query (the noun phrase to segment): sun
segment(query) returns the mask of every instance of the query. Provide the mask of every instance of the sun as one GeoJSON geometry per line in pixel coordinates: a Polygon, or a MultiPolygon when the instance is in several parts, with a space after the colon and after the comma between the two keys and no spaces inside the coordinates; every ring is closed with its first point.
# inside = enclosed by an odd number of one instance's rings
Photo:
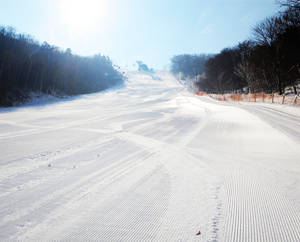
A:
{"type": "Polygon", "coordinates": [[[89,25],[93,25],[95,24],[106,15],[106,5],[104,0],[65,0],[64,2],[63,0],[61,11],[62,9],[62,17],[65,23],[69,25],[80,27],[85,27],[85,28],[89,25]]]}

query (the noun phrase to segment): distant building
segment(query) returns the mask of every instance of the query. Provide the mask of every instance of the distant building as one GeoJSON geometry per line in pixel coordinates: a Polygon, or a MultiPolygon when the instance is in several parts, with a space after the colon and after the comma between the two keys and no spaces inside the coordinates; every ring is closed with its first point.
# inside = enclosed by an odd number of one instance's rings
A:
{"type": "Polygon", "coordinates": [[[142,64],[139,66],[139,70],[149,70],[148,66],[146,64],[142,64]]]}
{"type": "Polygon", "coordinates": [[[149,70],[148,66],[145,64],[144,65],[142,61],[137,61],[138,65],[138,69],[139,71],[144,70],[149,70]]]}

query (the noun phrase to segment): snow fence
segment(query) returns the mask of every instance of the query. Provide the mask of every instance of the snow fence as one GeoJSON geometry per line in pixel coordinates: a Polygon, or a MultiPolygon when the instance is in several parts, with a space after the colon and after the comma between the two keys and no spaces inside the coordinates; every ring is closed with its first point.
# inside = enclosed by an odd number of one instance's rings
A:
{"type": "Polygon", "coordinates": [[[199,96],[209,96],[217,100],[222,101],[230,101],[251,102],[262,102],[269,103],[286,104],[300,106],[300,99],[299,94],[295,95],[287,95],[270,94],[261,93],[257,94],[258,93],[250,94],[209,94],[205,92],[200,91],[196,91],[191,89],[189,91],[199,96]]]}

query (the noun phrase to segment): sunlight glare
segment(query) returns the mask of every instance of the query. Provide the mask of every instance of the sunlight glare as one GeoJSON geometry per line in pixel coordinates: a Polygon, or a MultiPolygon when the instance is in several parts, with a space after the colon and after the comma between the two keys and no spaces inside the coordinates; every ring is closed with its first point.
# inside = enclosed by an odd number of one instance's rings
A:
{"type": "Polygon", "coordinates": [[[105,1],[103,0],[65,0],[62,7],[63,15],[63,19],[70,25],[74,25],[78,27],[87,27],[87,25],[92,25],[96,23],[101,19],[103,19],[104,16],[106,12],[105,9],[105,1]]]}

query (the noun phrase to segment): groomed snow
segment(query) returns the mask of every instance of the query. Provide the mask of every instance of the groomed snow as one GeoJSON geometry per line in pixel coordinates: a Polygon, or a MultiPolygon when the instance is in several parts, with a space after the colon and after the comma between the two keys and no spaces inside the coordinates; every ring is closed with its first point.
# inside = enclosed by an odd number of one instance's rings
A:
{"type": "Polygon", "coordinates": [[[51,100],[21,107],[0,109],[0,241],[229,241],[300,241],[300,136],[300,108],[267,104],[224,103],[192,95],[166,71],[146,72],[126,71],[127,81],[122,85],[100,93],[59,100],[51,100]]]}

